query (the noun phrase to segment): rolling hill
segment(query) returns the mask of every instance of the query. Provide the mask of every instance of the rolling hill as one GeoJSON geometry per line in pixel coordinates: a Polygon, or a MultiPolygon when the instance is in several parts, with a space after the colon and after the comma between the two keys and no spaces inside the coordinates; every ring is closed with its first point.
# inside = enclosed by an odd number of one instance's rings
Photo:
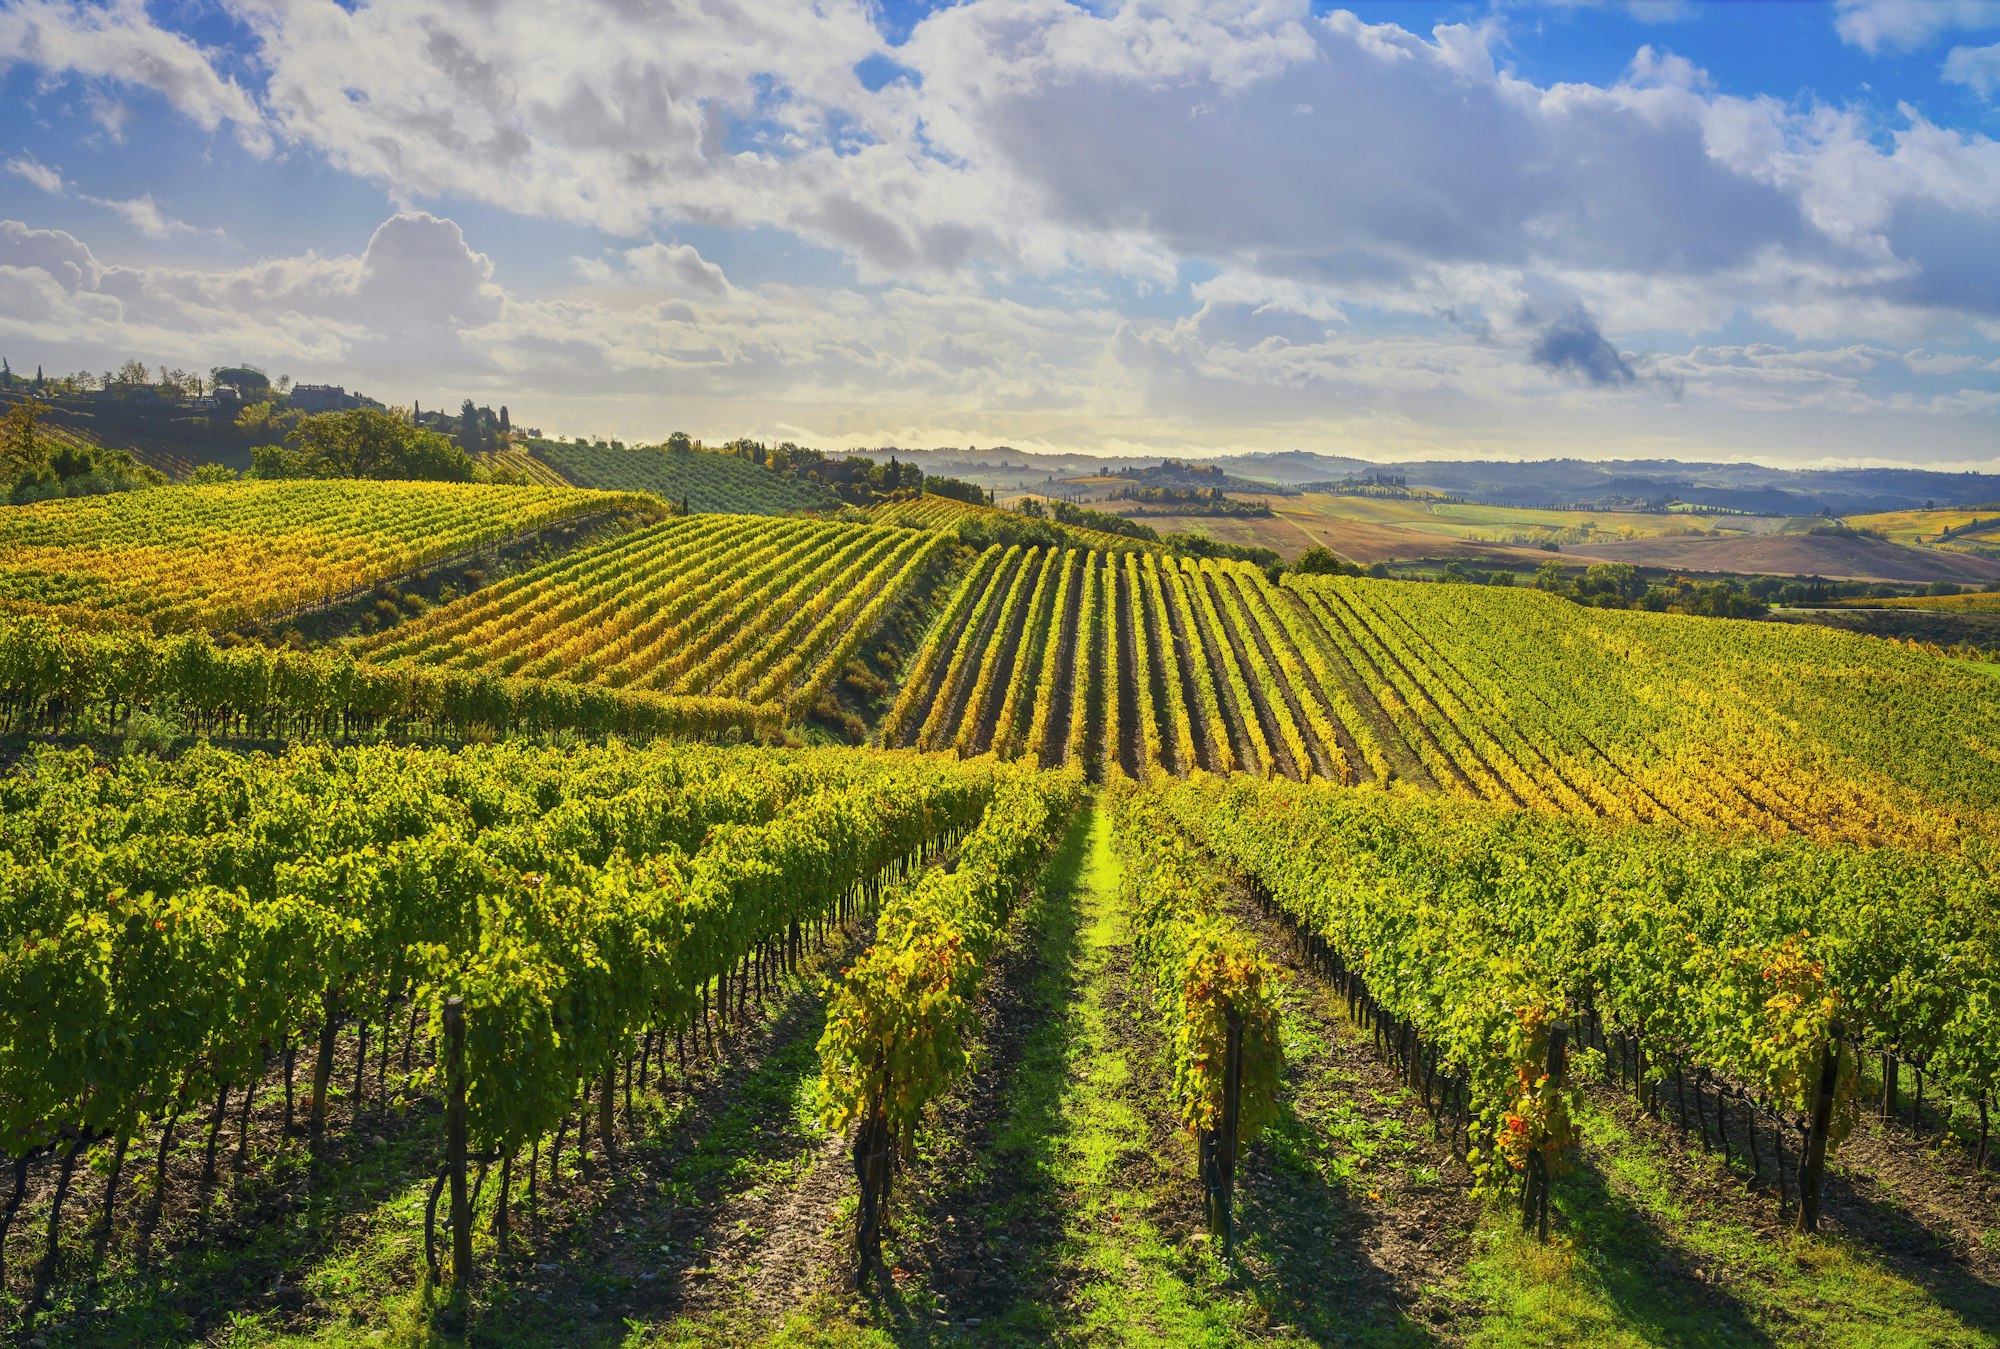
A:
{"type": "Polygon", "coordinates": [[[525,441],[525,449],[571,484],[603,490],[645,491],[676,503],[685,502],[691,511],[781,515],[799,511],[837,508],[840,500],[823,486],[776,472],[745,458],[699,450],[672,451],[651,447],[614,448],[577,442],[525,441]]]}
{"type": "Polygon", "coordinates": [[[1910,546],[1857,535],[1786,534],[1711,538],[1665,538],[1581,545],[1564,549],[1564,557],[1629,563],[1642,567],[1717,574],[1749,574],[1820,577],[1910,584],[1943,581],[1980,585],[2000,579],[2000,562],[1971,554],[1910,546]]]}

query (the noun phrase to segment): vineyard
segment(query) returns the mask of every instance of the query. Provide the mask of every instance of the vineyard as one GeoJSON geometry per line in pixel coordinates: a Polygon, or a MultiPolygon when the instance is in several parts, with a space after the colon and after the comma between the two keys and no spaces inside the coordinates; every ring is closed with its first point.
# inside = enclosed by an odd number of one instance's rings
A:
{"type": "MultiPolygon", "coordinates": [[[[976,528],[983,525],[1004,529],[1021,529],[1025,518],[1013,512],[936,495],[924,494],[885,502],[868,508],[868,517],[876,523],[926,529],[956,531],[969,524],[976,528]]],[[[1167,551],[1162,545],[1105,531],[1038,520],[1033,524],[1072,546],[1119,552],[1133,551],[1159,553],[1167,551]]]]}
{"type": "Polygon", "coordinates": [[[569,481],[547,463],[523,449],[508,448],[501,450],[482,453],[475,457],[483,467],[505,469],[517,474],[528,483],[545,486],[558,487],[570,486],[569,481]]]}
{"type": "Polygon", "coordinates": [[[0,519],[0,611],[40,614],[90,626],[121,624],[163,632],[231,627],[253,620],[274,619],[468,552],[565,521],[621,509],[655,509],[642,498],[568,489],[429,483],[281,481],[170,488],[49,502],[8,511],[0,519]]]}
{"type": "Polygon", "coordinates": [[[917,660],[882,733],[887,744],[1030,757],[1047,767],[1075,762],[1100,777],[1113,770],[1132,776],[1238,771],[1350,782],[1379,773],[1384,754],[1292,604],[1274,593],[1261,572],[1248,565],[1166,559],[1150,554],[995,547],[970,571],[917,660]]]}
{"type": "Polygon", "coordinates": [[[1097,777],[1236,772],[1343,783],[1404,783],[1461,797],[1618,820],[1674,822],[1866,842],[1919,835],[1942,842],[2000,810],[1994,753],[2000,722],[1983,673],[1902,648],[1804,627],[1690,624],[1675,617],[1584,609],[1549,595],[1495,588],[1291,576],[1279,587],[1250,565],[1125,554],[992,547],[971,567],[917,655],[881,733],[884,744],[1078,764],[1097,777]]]}
{"type": "Polygon", "coordinates": [[[2000,1340],[2000,1200],[1993,1135],[2000,1088],[2000,685],[1973,663],[1826,629],[1591,608],[1534,589],[1312,576],[1050,533],[981,535],[983,508],[921,497],[838,518],[669,512],[656,498],[564,488],[309,482],[166,489],[12,510],[0,530],[0,1333],[37,1345],[484,1343],[1986,1345],[2000,1340]],[[259,644],[253,625],[479,549],[594,514],[590,535],[538,534],[533,564],[322,646],[259,644]],[[873,743],[825,746],[839,699],[873,743]]]}
{"type": "Polygon", "coordinates": [[[696,512],[726,511],[767,515],[839,508],[840,502],[831,489],[774,471],[748,459],[708,451],[637,447],[626,449],[585,443],[538,440],[527,443],[527,453],[567,482],[592,489],[648,492],[696,512]]]}
{"type": "Polygon", "coordinates": [[[947,541],[938,535],[876,527],[723,515],[697,515],[668,521],[488,588],[361,644],[356,652],[370,662],[604,684],[611,688],[783,704],[794,717],[817,703],[857,645],[908,591],[935,583],[947,541]]]}

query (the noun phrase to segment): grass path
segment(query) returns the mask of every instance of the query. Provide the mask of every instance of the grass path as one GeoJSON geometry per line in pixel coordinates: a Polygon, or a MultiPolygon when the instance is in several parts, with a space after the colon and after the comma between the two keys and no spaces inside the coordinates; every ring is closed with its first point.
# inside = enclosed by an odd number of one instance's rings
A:
{"type": "Polygon", "coordinates": [[[947,1100],[941,1127],[926,1131],[888,1252],[895,1277],[875,1303],[817,1309],[850,1319],[843,1331],[819,1317],[800,1317],[785,1333],[784,1342],[894,1344],[1233,1345],[1256,1337],[1268,1319],[1255,1300],[1210,1258],[1201,1230],[1191,1146],[1168,1115],[1166,1079],[1158,1042],[1130,980],[1130,949],[1108,812],[1094,802],[1080,810],[1011,934],[986,1005],[988,1036],[966,1078],[947,1100]]]}
{"type": "Polygon", "coordinates": [[[978,1146],[953,1145],[923,1162],[950,1175],[929,1206],[928,1228],[904,1231],[896,1249],[908,1279],[895,1291],[880,1325],[893,1343],[1200,1345],[1353,1343],[1402,1346],[1432,1343],[1455,1308],[1448,1284],[1466,1247],[1470,1211],[1412,1105],[1344,1023],[1326,990],[1303,987],[1285,1011],[1285,1036],[1291,1065],[1284,1116],[1246,1155],[1239,1181],[1240,1264],[1232,1270],[1215,1258],[1202,1227],[1192,1145],[1172,1119],[1164,1048],[1131,971],[1131,943],[1108,810],[1096,803],[1082,810],[1043,876],[1042,893],[1021,922],[1017,941],[1035,954],[1013,1013],[1030,1025],[1018,1052],[974,1065],[998,1097],[995,1122],[978,1146]],[[968,1297],[962,1272],[998,1257],[1004,1265],[1004,1297],[968,1297]]]}
{"type": "Polygon", "coordinates": [[[1120,896],[1122,869],[1112,849],[1110,812],[1095,802],[1082,813],[1088,840],[1072,883],[1078,902],[1077,995],[1065,1009],[1061,1133],[1048,1141],[1067,1219],[1061,1252],[1072,1278],[1061,1313],[1067,1337],[1099,1344],[1214,1344],[1234,1342],[1247,1308],[1223,1294],[1203,1241],[1189,1239],[1194,1216],[1193,1148],[1164,1117],[1166,1101],[1158,1049],[1130,978],[1131,940],[1120,896]]]}

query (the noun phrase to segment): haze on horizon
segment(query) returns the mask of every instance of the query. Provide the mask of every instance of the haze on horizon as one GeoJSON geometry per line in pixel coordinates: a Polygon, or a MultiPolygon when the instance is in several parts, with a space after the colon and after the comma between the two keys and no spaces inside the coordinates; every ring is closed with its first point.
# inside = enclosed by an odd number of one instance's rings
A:
{"type": "Polygon", "coordinates": [[[1705,6],[1674,0],[1362,4],[1181,0],[745,3],[218,0],[204,4],[0,0],[0,86],[13,115],[0,136],[0,350],[19,372],[111,369],[127,358],[199,369],[242,361],[402,403],[509,402],[517,422],[569,434],[787,438],[826,447],[969,444],[1120,454],[1312,450],[1374,458],[1659,458],[1992,469],[2000,464],[2000,9],[1992,0],[1705,6]]]}

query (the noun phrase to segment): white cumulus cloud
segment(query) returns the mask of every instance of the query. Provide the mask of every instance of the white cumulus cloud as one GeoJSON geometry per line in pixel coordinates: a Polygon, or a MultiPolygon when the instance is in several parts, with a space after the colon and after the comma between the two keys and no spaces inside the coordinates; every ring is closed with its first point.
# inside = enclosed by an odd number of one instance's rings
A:
{"type": "MultiPolygon", "coordinates": [[[[103,3],[83,3],[66,0],[13,0],[0,11],[0,69],[21,62],[46,71],[152,89],[178,112],[209,131],[230,123],[238,140],[253,153],[268,153],[273,145],[255,101],[237,82],[216,72],[213,55],[183,36],[159,27],[140,0],[107,0],[103,3]]],[[[107,124],[115,139],[123,123],[122,113],[107,124]]]]}
{"type": "Polygon", "coordinates": [[[1917,48],[1945,31],[2000,26],[2000,7],[1991,0],[1836,0],[1836,30],[1845,41],[1873,54],[1886,49],[1907,51],[1917,48]]]}
{"type": "Polygon", "coordinates": [[[1941,74],[1945,80],[1967,86],[1990,98],[2000,91],[2000,43],[1982,47],[1959,46],[1952,49],[1942,67],[1941,74]]]}

